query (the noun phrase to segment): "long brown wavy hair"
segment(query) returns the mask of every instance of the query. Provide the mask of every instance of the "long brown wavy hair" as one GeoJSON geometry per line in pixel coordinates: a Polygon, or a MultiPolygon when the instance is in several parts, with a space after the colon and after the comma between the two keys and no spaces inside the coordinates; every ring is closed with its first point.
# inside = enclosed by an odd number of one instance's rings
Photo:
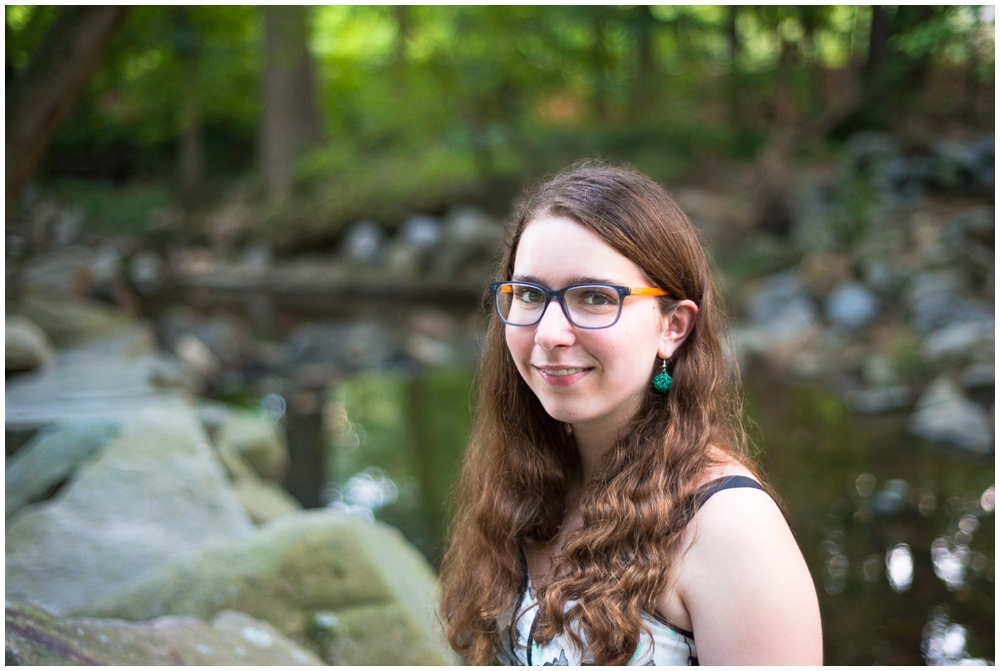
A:
{"type": "MultiPolygon", "coordinates": [[[[683,298],[700,307],[692,332],[671,358],[673,385],[666,396],[648,390],[637,412],[602,459],[602,468],[584,486],[580,503],[583,527],[569,534],[554,559],[556,577],[548,584],[534,586],[540,605],[535,638],[544,643],[564,631],[580,646],[580,630],[597,664],[626,664],[633,654],[644,627],[641,614],[656,612],[656,600],[667,590],[680,548],[682,533],[694,511],[690,503],[699,480],[722,453],[756,471],[748,457],[736,365],[726,360],[720,337],[727,323],[697,230],[674,201],[652,180],[630,169],[590,162],[573,166],[540,185],[519,204],[517,222],[510,228],[496,280],[510,280],[520,237],[527,223],[544,216],[567,217],[592,231],[639,267],[655,287],[667,290],[671,296],[659,299],[665,315],[683,298]]],[[[514,603],[527,576],[521,546],[525,539],[551,540],[560,530],[570,478],[579,468],[578,450],[566,425],[550,417],[518,372],[506,345],[503,323],[492,313],[478,379],[480,389],[477,418],[459,481],[449,545],[441,566],[439,615],[452,648],[470,664],[493,662],[511,632],[514,603]]],[[[656,361],[636,363],[650,366],[650,379],[655,372],[656,361]]]]}

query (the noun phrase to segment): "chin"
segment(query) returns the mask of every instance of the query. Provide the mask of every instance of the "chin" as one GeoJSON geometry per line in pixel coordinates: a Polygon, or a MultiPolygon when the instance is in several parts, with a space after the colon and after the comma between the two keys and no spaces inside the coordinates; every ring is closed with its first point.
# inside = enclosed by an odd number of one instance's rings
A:
{"type": "Polygon", "coordinates": [[[539,397],[540,402],[548,415],[557,421],[568,423],[575,423],[584,422],[595,419],[597,416],[593,412],[583,408],[573,407],[573,404],[551,399],[546,400],[539,397]]]}

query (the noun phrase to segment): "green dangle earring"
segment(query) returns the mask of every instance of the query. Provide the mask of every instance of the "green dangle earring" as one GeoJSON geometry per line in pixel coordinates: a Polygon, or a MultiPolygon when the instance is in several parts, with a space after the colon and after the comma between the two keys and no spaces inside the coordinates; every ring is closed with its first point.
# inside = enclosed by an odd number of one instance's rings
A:
{"type": "Polygon", "coordinates": [[[662,359],[662,370],[654,376],[652,383],[653,387],[657,392],[666,393],[672,387],[672,376],[666,371],[667,363],[666,359],[662,359]]]}

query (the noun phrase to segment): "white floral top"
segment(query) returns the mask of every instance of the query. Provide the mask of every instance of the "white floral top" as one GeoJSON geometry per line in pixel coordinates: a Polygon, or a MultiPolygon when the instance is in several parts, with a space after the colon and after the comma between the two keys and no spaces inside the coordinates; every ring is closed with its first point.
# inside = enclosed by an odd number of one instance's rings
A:
{"type": "MultiPolygon", "coordinates": [[[[501,653],[500,660],[506,665],[549,666],[569,666],[592,665],[594,661],[588,650],[580,651],[564,633],[543,645],[534,640],[533,631],[539,607],[529,581],[522,599],[516,611],[517,615],[516,639],[501,653]]],[[[652,635],[641,634],[636,651],[628,664],[654,666],[698,665],[698,662],[693,633],[674,628],[659,620],[643,615],[643,622],[649,629],[652,635]]],[[[567,609],[573,606],[573,602],[567,602],[567,609]]]]}

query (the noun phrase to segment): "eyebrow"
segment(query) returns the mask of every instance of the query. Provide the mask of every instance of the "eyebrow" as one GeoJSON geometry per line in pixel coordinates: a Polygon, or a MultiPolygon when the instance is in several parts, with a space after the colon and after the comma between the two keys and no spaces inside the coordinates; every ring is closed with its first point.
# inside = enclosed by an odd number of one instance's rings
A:
{"type": "MultiPolygon", "coordinates": [[[[570,286],[582,284],[607,284],[619,286],[623,286],[617,281],[605,278],[600,278],[589,276],[576,276],[569,279],[565,286],[570,286]]],[[[532,283],[537,284],[551,288],[543,281],[538,277],[531,275],[514,275],[511,281],[532,283]]]]}

